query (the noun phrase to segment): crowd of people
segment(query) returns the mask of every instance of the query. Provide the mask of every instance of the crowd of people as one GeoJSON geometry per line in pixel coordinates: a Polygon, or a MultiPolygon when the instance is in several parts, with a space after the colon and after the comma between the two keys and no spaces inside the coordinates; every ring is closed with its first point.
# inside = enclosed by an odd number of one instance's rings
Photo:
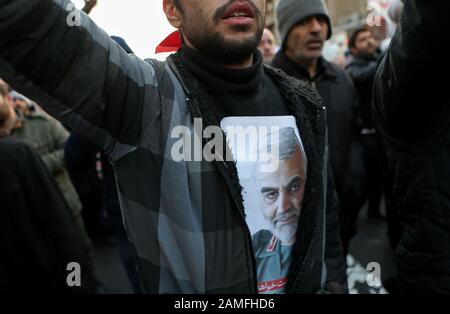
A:
{"type": "MultiPolygon", "coordinates": [[[[0,0],[0,227],[0,249],[5,253],[0,261],[0,292],[18,293],[38,290],[47,293],[103,293],[108,291],[93,271],[93,250],[100,246],[116,246],[134,293],[348,293],[346,261],[363,207],[367,209],[367,219],[386,222],[391,250],[396,252],[398,275],[384,282],[390,293],[450,293],[450,114],[444,81],[432,75],[448,68],[435,54],[441,43],[449,38],[445,21],[447,1],[392,1],[392,22],[399,27],[392,38],[376,39],[373,27],[365,26],[350,31],[345,67],[324,59],[324,45],[333,35],[333,22],[323,0],[280,0],[276,9],[279,40],[264,24],[265,0],[163,0],[163,9],[169,23],[178,30],[160,45],[175,51],[165,62],[138,59],[123,38],[108,36],[87,17],[98,1],[86,1],[81,25],[71,26],[66,23],[68,0],[45,0],[28,3],[24,0],[0,0]],[[254,171],[268,160],[249,166],[239,145],[235,147],[224,127],[247,124],[272,128],[255,146],[269,150],[279,167],[274,172],[254,171]],[[195,134],[210,134],[213,126],[224,128],[222,143],[216,135],[212,160],[174,160],[175,129],[184,125],[195,134]],[[75,262],[82,268],[81,285],[67,286],[68,264],[75,262]],[[278,139],[273,137],[273,126],[280,130],[278,139]],[[230,150],[234,160],[224,158],[230,150]]],[[[185,132],[180,143],[192,145],[185,132]]],[[[211,143],[200,139],[204,151],[211,143]]]]}

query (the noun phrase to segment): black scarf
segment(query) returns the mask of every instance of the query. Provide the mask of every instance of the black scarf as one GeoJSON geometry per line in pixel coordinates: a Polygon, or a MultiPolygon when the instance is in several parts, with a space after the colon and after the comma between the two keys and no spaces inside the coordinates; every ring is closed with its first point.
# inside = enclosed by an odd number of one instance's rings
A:
{"type": "Polygon", "coordinates": [[[257,90],[260,84],[264,74],[262,64],[263,59],[261,54],[258,49],[254,55],[254,62],[249,68],[241,69],[232,69],[224,67],[209,59],[193,49],[183,45],[181,52],[181,60],[201,82],[207,90],[216,94],[236,93],[251,92],[257,90]]]}
{"type": "Polygon", "coordinates": [[[219,122],[225,117],[238,116],[280,116],[289,114],[281,94],[273,81],[264,71],[261,53],[257,50],[254,54],[254,62],[250,67],[243,69],[234,69],[226,68],[211,60],[205,57],[195,50],[184,46],[180,54],[180,59],[183,64],[189,71],[201,84],[213,99],[212,110],[219,122]]]}

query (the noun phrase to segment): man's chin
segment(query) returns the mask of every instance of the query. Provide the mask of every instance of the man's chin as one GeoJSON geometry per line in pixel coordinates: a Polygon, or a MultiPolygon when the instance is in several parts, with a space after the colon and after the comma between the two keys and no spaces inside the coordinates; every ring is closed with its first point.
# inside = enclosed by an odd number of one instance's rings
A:
{"type": "Polygon", "coordinates": [[[296,228],[295,227],[291,227],[295,230],[291,230],[283,232],[284,231],[278,232],[273,232],[273,233],[283,244],[288,243],[295,243],[296,228]]]}
{"type": "Polygon", "coordinates": [[[194,47],[195,47],[207,57],[218,62],[220,64],[238,64],[247,60],[256,50],[260,39],[258,32],[251,31],[243,32],[238,32],[219,26],[214,29],[215,31],[191,33],[193,34],[188,37],[194,47]]]}
{"type": "Polygon", "coordinates": [[[312,50],[308,52],[307,57],[309,59],[317,59],[321,57],[322,55],[322,49],[315,49],[317,50],[312,50]]]}
{"type": "Polygon", "coordinates": [[[245,31],[226,31],[228,32],[223,32],[221,33],[226,43],[238,45],[254,41],[258,43],[260,42],[256,40],[255,39],[257,35],[255,32],[245,31]]]}
{"type": "Polygon", "coordinates": [[[296,241],[295,242],[295,238],[294,236],[292,237],[277,237],[279,241],[280,241],[283,246],[290,246],[294,245],[296,241]]]}

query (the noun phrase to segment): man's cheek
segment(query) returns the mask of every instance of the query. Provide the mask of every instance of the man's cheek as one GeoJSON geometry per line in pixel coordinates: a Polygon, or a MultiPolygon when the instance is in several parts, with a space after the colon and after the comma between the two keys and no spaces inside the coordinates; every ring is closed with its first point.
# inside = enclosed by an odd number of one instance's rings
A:
{"type": "Polygon", "coordinates": [[[303,201],[304,195],[304,189],[302,189],[295,193],[295,195],[292,201],[293,205],[296,209],[300,209],[303,201]]]}
{"type": "Polygon", "coordinates": [[[268,220],[273,221],[274,218],[276,214],[276,209],[274,207],[268,206],[263,209],[263,213],[264,217],[268,220]]]}

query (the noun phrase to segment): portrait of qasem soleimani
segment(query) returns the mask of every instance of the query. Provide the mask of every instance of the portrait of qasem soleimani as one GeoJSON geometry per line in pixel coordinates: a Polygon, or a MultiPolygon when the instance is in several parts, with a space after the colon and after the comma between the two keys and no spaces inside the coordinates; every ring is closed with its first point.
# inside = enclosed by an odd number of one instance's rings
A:
{"type": "Polygon", "coordinates": [[[258,195],[260,212],[263,218],[264,227],[253,235],[253,244],[257,261],[259,282],[287,277],[292,246],[295,244],[299,218],[301,213],[307,174],[307,160],[303,147],[293,128],[287,127],[278,130],[278,136],[274,136],[269,132],[265,138],[258,143],[258,152],[264,152],[269,158],[256,163],[253,174],[258,195]],[[272,169],[263,166],[270,163],[278,165],[272,169]],[[274,158],[278,159],[273,163],[274,158]]]}

